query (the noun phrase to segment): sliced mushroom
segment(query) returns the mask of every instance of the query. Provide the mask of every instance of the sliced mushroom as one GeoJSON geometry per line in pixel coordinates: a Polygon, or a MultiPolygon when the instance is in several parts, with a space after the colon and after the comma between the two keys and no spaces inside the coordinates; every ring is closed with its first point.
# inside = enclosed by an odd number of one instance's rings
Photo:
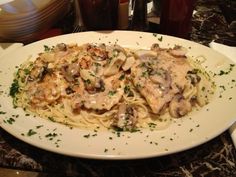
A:
{"type": "Polygon", "coordinates": [[[143,60],[141,59],[153,58],[157,57],[157,53],[153,51],[149,50],[145,50],[142,49],[135,51],[135,56],[140,59],[143,60]]]}
{"type": "Polygon", "coordinates": [[[134,64],[135,62],[135,58],[132,56],[128,57],[127,57],[125,62],[122,66],[122,69],[125,71],[129,70],[134,64]]]}
{"type": "Polygon", "coordinates": [[[131,131],[135,126],[137,122],[137,113],[135,109],[130,105],[128,105],[124,103],[122,103],[119,107],[118,112],[115,119],[113,123],[113,126],[122,130],[126,130],[131,131]]]}
{"type": "Polygon", "coordinates": [[[201,77],[197,75],[197,71],[195,70],[190,70],[192,71],[188,71],[187,74],[186,79],[188,79],[191,83],[191,84],[195,86],[196,84],[200,82],[201,78],[201,77]]]}
{"type": "Polygon", "coordinates": [[[187,49],[181,46],[175,46],[173,49],[169,50],[169,53],[174,56],[177,57],[186,57],[185,54],[186,56],[187,50],[187,49]]]}
{"type": "Polygon", "coordinates": [[[161,50],[161,49],[158,43],[154,43],[153,45],[152,43],[151,50],[156,52],[160,50],[161,50]]]}
{"type": "Polygon", "coordinates": [[[111,60],[108,64],[104,69],[104,76],[111,76],[117,74],[119,72],[120,68],[125,61],[126,60],[126,56],[123,52],[119,52],[115,57],[111,59],[111,60]]]}
{"type": "Polygon", "coordinates": [[[108,56],[109,58],[116,57],[120,51],[121,52],[124,53],[126,55],[127,54],[125,50],[125,49],[120,46],[116,44],[115,45],[107,46],[108,56]]]}
{"type": "Polygon", "coordinates": [[[60,43],[58,44],[57,44],[54,50],[63,51],[67,51],[67,45],[64,43],[60,43]]]}
{"type": "Polygon", "coordinates": [[[47,73],[47,63],[45,63],[40,60],[36,60],[34,64],[34,66],[31,70],[28,78],[29,81],[42,80],[47,73]]]}
{"type": "Polygon", "coordinates": [[[183,116],[190,112],[192,110],[192,106],[190,102],[189,101],[184,99],[184,98],[181,94],[177,94],[171,101],[169,105],[169,112],[172,117],[178,118],[183,116]]]}
{"type": "Polygon", "coordinates": [[[79,76],[80,72],[79,74],[80,70],[79,63],[72,63],[72,64],[65,66],[64,65],[61,69],[63,75],[68,82],[72,82],[76,80],[74,79],[79,76]]]}

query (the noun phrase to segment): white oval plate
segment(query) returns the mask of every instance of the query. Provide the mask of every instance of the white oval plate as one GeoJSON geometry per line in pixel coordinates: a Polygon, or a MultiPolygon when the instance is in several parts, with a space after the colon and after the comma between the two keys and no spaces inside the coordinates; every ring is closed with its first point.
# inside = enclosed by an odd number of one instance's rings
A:
{"type": "Polygon", "coordinates": [[[195,59],[202,60],[204,56],[207,59],[202,63],[206,70],[217,74],[223,71],[228,71],[233,62],[224,56],[206,47],[190,41],[173,37],[157,34],[139,32],[123,31],[113,31],[111,32],[88,32],[58,36],[30,44],[5,57],[0,59],[0,112],[0,124],[2,128],[19,139],[37,147],[50,151],[71,156],[98,159],[134,159],[161,156],[185,150],[201,144],[219,135],[233,124],[236,118],[236,68],[232,67],[232,71],[227,74],[221,76],[217,75],[214,78],[216,85],[216,92],[213,99],[209,104],[197,111],[192,112],[190,115],[180,119],[175,119],[171,125],[166,129],[158,131],[144,130],[140,132],[131,133],[129,132],[113,133],[109,131],[100,132],[96,132],[92,130],[83,130],[76,128],[70,129],[69,127],[43,119],[26,115],[24,111],[20,108],[14,109],[12,103],[12,99],[8,94],[13,78],[13,74],[21,63],[31,56],[36,57],[38,53],[43,52],[45,45],[51,46],[61,42],[68,43],[76,43],[80,44],[87,43],[104,43],[108,44],[117,43],[125,47],[148,49],[154,43],[159,43],[161,47],[172,47],[177,44],[185,47],[189,50],[188,55],[195,59]],[[37,133],[30,136],[26,135],[30,130],[37,133]]]}

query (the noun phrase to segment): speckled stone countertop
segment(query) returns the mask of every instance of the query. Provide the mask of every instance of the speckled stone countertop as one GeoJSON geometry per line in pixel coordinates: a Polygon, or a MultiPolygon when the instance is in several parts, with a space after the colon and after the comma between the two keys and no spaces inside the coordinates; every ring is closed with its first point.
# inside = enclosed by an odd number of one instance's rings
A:
{"type": "MultiPolygon", "coordinates": [[[[156,158],[152,158],[140,160],[120,161],[114,161],[92,160],[69,157],[45,151],[32,146],[21,141],[15,138],[0,128],[0,166],[0,176],[4,175],[1,170],[8,168],[20,170],[40,172],[37,176],[74,176],[83,177],[87,176],[98,177],[98,176],[119,177],[127,176],[132,177],[166,177],[170,176],[179,177],[236,177],[236,151],[228,131],[224,132],[219,136],[208,142],[192,149],[171,155],[156,158]]],[[[236,42],[235,37],[236,31],[234,19],[227,18],[223,11],[230,5],[236,7],[234,2],[230,1],[211,0],[205,1],[198,1],[196,8],[197,12],[194,16],[193,21],[193,28],[191,36],[191,40],[206,45],[214,39],[223,42],[227,41],[236,42]]]]}

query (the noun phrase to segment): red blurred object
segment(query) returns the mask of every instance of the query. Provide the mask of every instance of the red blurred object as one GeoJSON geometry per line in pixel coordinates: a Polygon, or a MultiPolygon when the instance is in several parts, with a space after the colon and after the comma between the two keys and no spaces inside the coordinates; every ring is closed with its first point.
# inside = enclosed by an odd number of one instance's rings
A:
{"type": "Polygon", "coordinates": [[[57,36],[63,34],[61,29],[57,28],[53,28],[55,29],[51,29],[39,36],[38,39],[39,40],[51,37],[57,36]]]}
{"type": "Polygon", "coordinates": [[[127,0],[121,0],[119,2],[121,3],[125,3],[129,1],[127,0]]]}
{"type": "Polygon", "coordinates": [[[161,17],[160,24],[161,32],[164,34],[175,36],[183,38],[189,38],[189,35],[191,31],[191,20],[193,11],[196,1],[197,0],[162,0],[161,3],[161,9],[162,7],[161,13],[161,17]]]}

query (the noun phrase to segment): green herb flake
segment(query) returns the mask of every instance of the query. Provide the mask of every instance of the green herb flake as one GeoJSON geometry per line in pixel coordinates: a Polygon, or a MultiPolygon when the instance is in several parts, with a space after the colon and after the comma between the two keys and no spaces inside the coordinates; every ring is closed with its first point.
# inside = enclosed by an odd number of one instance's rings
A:
{"type": "Polygon", "coordinates": [[[58,134],[56,133],[49,133],[44,136],[47,138],[53,138],[58,136],[58,134]]]}
{"type": "Polygon", "coordinates": [[[38,129],[42,127],[43,127],[43,125],[39,125],[35,127],[37,128],[35,129],[38,129]]]}
{"type": "Polygon", "coordinates": [[[2,111],[0,111],[0,114],[6,114],[6,112],[2,111]]]}
{"type": "Polygon", "coordinates": [[[138,89],[140,89],[142,87],[140,83],[138,83],[134,86],[138,89]]]}
{"type": "Polygon", "coordinates": [[[34,131],[35,130],[29,129],[28,133],[27,131],[27,136],[32,136],[38,133],[34,131]]]}
{"type": "Polygon", "coordinates": [[[90,134],[85,135],[82,137],[86,138],[89,138],[90,136],[90,134]]]}
{"type": "Polygon", "coordinates": [[[222,85],[218,86],[224,90],[226,90],[224,85],[222,85]]]}
{"type": "Polygon", "coordinates": [[[26,68],[24,70],[25,75],[29,75],[30,74],[30,70],[26,68]]]}
{"type": "Polygon", "coordinates": [[[83,83],[87,84],[91,84],[91,81],[88,79],[83,81],[85,82],[83,83]]]}
{"type": "Polygon", "coordinates": [[[157,39],[161,42],[163,40],[163,36],[162,36],[157,39]]]}
{"type": "Polygon", "coordinates": [[[11,118],[10,118],[6,120],[7,123],[12,124],[13,124],[14,121],[15,123],[15,119],[11,118]]]}
{"type": "Polygon", "coordinates": [[[108,150],[106,147],[104,150],[105,153],[109,151],[108,150]]]}
{"type": "Polygon", "coordinates": [[[108,94],[110,96],[114,96],[116,93],[116,91],[109,91],[108,94]]]}
{"type": "Polygon", "coordinates": [[[46,45],[42,46],[44,47],[44,51],[47,52],[49,52],[53,49],[46,45]]]}
{"type": "Polygon", "coordinates": [[[125,74],[122,74],[119,78],[119,80],[123,80],[125,78],[125,74]]]}
{"type": "Polygon", "coordinates": [[[143,71],[141,75],[141,77],[147,77],[148,76],[148,72],[147,71],[143,71]]]}
{"type": "Polygon", "coordinates": [[[49,120],[53,122],[55,122],[54,118],[52,117],[48,117],[49,120]]]}
{"type": "Polygon", "coordinates": [[[12,84],[10,88],[10,93],[9,93],[11,97],[12,95],[13,99],[15,96],[19,91],[19,84],[17,79],[14,79],[12,84]]]}
{"type": "Polygon", "coordinates": [[[156,126],[156,124],[151,122],[152,123],[148,123],[149,128],[155,128],[156,126]]]}
{"type": "Polygon", "coordinates": [[[215,75],[219,75],[220,76],[229,74],[233,69],[233,66],[234,68],[235,64],[230,64],[230,68],[229,66],[228,70],[224,71],[225,70],[219,70],[221,71],[217,74],[213,74],[215,75]]]}

